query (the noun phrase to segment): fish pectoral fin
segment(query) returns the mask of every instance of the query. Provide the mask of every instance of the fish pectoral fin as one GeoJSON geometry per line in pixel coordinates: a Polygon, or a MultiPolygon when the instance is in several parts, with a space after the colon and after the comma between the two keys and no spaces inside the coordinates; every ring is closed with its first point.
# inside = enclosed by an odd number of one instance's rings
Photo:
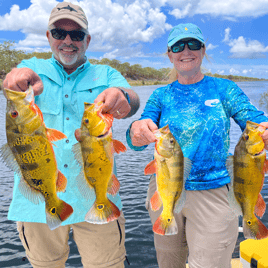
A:
{"type": "Polygon", "coordinates": [[[144,174],[147,175],[156,173],[157,169],[157,163],[155,158],[154,160],[147,164],[147,165],[144,170],[144,174]]]}
{"type": "Polygon", "coordinates": [[[235,196],[234,190],[233,186],[230,186],[227,196],[227,197],[229,204],[230,207],[237,216],[243,215],[241,206],[238,202],[235,196]]]}
{"type": "Polygon", "coordinates": [[[36,190],[29,185],[23,178],[20,178],[19,186],[18,187],[20,191],[23,196],[34,204],[39,204],[39,202],[44,202],[45,200],[44,196],[42,195],[40,191],[36,190]]]}
{"type": "Polygon", "coordinates": [[[59,140],[66,138],[67,138],[67,136],[61,132],[55,129],[47,128],[46,129],[46,133],[49,141],[51,142],[59,140]]]}
{"type": "Polygon", "coordinates": [[[72,151],[76,160],[79,165],[83,167],[83,161],[82,152],[81,145],[79,142],[75,144],[72,147],[72,151]]]}
{"type": "Polygon", "coordinates": [[[20,169],[19,165],[16,160],[16,159],[7,143],[5,144],[0,148],[0,153],[1,157],[8,167],[19,175],[20,178],[24,177],[23,176],[20,169]]]}
{"type": "Polygon", "coordinates": [[[255,213],[258,217],[262,218],[265,212],[266,208],[266,204],[261,194],[262,193],[259,193],[257,201],[255,207],[255,213]]]}
{"type": "Polygon", "coordinates": [[[58,176],[56,184],[56,188],[57,192],[65,192],[67,184],[67,179],[62,172],[58,170],[58,176]]]}
{"type": "Polygon", "coordinates": [[[159,210],[161,208],[162,204],[162,200],[160,195],[158,191],[155,191],[155,192],[150,201],[151,207],[152,210],[155,211],[159,210]]]}
{"type": "Polygon", "coordinates": [[[118,155],[120,152],[125,152],[127,150],[124,144],[121,142],[117,140],[113,139],[113,145],[114,153],[115,151],[118,155]]]}
{"type": "Polygon", "coordinates": [[[120,183],[116,176],[115,175],[114,173],[111,177],[111,178],[108,185],[107,192],[109,194],[113,195],[113,196],[117,194],[120,188],[120,183]]]}

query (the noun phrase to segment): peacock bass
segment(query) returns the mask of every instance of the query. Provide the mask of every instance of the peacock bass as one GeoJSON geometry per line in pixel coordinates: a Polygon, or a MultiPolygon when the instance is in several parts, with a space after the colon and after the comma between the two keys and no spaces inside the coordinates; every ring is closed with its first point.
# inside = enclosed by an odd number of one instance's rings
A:
{"type": "Polygon", "coordinates": [[[154,160],[149,163],[145,168],[145,175],[156,173],[156,179],[157,189],[150,201],[152,211],[157,211],[163,204],[163,209],[161,214],[154,224],[153,229],[154,232],[161,235],[172,235],[178,233],[177,225],[174,216],[174,212],[179,213],[184,206],[185,198],[185,193],[184,184],[186,179],[189,175],[191,168],[191,161],[183,156],[183,153],[178,143],[170,131],[168,125],[155,131],[154,134],[157,140],[155,144],[154,160]]]}
{"type": "Polygon", "coordinates": [[[107,194],[116,195],[120,189],[120,184],[113,172],[114,158],[114,153],[125,152],[126,148],[121,142],[112,138],[112,133],[111,129],[113,121],[113,116],[109,114],[103,114],[102,111],[103,103],[101,102],[96,104],[84,103],[84,113],[82,119],[81,128],[76,130],[75,134],[77,139],[79,142],[72,147],[77,161],[81,167],[81,171],[77,179],[77,184],[80,191],[83,196],[88,199],[95,199],[94,203],[85,216],[85,221],[96,224],[104,224],[114,220],[120,216],[120,212],[116,205],[108,198],[107,194]]]}
{"type": "Polygon", "coordinates": [[[20,176],[19,190],[27,199],[37,205],[40,201],[45,203],[46,222],[51,230],[56,228],[73,213],[72,207],[57,196],[57,191],[65,191],[67,180],[63,174],[58,170],[56,160],[53,149],[52,142],[65,138],[67,137],[59,131],[47,128],[44,123],[42,113],[38,107],[34,102],[34,95],[31,85],[26,92],[19,92],[7,89],[4,89],[7,100],[6,119],[6,128],[7,144],[1,147],[1,154],[3,159],[10,168],[20,176]]]}

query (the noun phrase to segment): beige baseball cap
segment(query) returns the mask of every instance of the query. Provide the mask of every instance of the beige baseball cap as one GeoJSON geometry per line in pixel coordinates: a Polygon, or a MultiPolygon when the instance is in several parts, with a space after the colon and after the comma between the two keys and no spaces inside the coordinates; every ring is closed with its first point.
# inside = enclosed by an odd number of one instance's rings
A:
{"type": "Polygon", "coordinates": [[[80,6],[72,4],[73,3],[67,2],[62,2],[57,5],[57,6],[53,8],[50,16],[48,25],[49,27],[54,23],[59,20],[64,19],[68,19],[72,20],[78,24],[83,28],[87,30],[88,28],[88,22],[85,14],[83,10],[80,6]]]}

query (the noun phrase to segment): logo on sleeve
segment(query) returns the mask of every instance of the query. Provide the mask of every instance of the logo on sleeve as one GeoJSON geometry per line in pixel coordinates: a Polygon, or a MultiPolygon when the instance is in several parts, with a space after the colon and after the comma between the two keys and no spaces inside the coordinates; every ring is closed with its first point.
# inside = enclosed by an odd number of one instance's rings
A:
{"type": "Polygon", "coordinates": [[[213,99],[211,100],[207,100],[205,101],[205,105],[211,107],[216,107],[219,102],[220,102],[219,99],[213,99]]]}

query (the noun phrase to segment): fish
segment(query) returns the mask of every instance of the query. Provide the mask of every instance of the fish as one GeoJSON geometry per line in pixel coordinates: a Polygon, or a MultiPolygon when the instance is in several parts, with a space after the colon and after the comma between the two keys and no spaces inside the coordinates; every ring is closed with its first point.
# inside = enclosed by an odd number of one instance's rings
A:
{"type": "Polygon", "coordinates": [[[154,156],[154,160],[147,164],[144,171],[145,175],[156,173],[156,179],[157,189],[150,200],[151,210],[156,211],[158,210],[163,206],[162,212],[154,224],[153,229],[154,233],[161,235],[173,235],[178,233],[178,228],[175,220],[174,213],[179,213],[182,209],[184,205],[186,196],[185,191],[185,181],[190,173],[192,164],[190,159],[185,157],[179,144],[171,133],[168,125],[155,131],[154,134],[157,140],[155,144],[154,156]]]}
{"type": "Polygon", "coordinates": [[[77,177],[77,185],[79,190],[83,197],[89,200],[91,199],[95,199],[94,203],[85,216],[85,221],[95,224],[104,224],[116,220],[120,215],[120,211],[116,205],[110,200],[108,194],[115,196],[118,192],[120,187],[120,183],[115,175],[113,171],[114,161],[114,153],[126,152],[126,147],[120,141],[113,139],[111,129],[113,122],[113,115],[106,113],[102,113],[104,102],[99,102],[95,104],[84,102],[84,111],[80,128],[75,131],[75,134],[79,142],[73,145],[72,149],[78,164],[81,168],[81,172],[77,177]]]}
{"type": "Polygon", "coordinates": [[[42,113],[38,106],[34,102],[34,94],[31,86],[24,92],[18,92],[4,88],[5,95],[7,99],[6,118],[6,131],[7,143],[0,148],[1,156],[7,165],[20,177],[19,188],[21,194],[34,204],[39,204],[39,202],[45,202],[46,222],[51,230],[53,230],[61,225],[73,212],[73,207],[57,197],[57,192],[64,192],[67,185],[67,178],[58,170],[56,159],[53,148],[52,142],[62,139],[67,137],[63,133],[57,130],[48,128],[45,125],[42,113]]]}
{"type": "Polygon", "coordinates": [[[245,130],[243,132],[235,148],[234,154],[233,156],[229,156],[226,163],[228,172],[231,179],[231,187],[229,187],[228,198],[230,206],[236,215],[243,217],[243,231],[245,238],[260,239],[268,237],[268,231],[266,227],[256,216],[256,215],[261,218],[264,214],[266,209],[266,205],[261,194],[264,181],[264,176],[268,169],[266,157],[266,153],[263,140],[261,136],[264,132],[265,128],[258,124],[250,121],[247,121],[245,130]]]}

